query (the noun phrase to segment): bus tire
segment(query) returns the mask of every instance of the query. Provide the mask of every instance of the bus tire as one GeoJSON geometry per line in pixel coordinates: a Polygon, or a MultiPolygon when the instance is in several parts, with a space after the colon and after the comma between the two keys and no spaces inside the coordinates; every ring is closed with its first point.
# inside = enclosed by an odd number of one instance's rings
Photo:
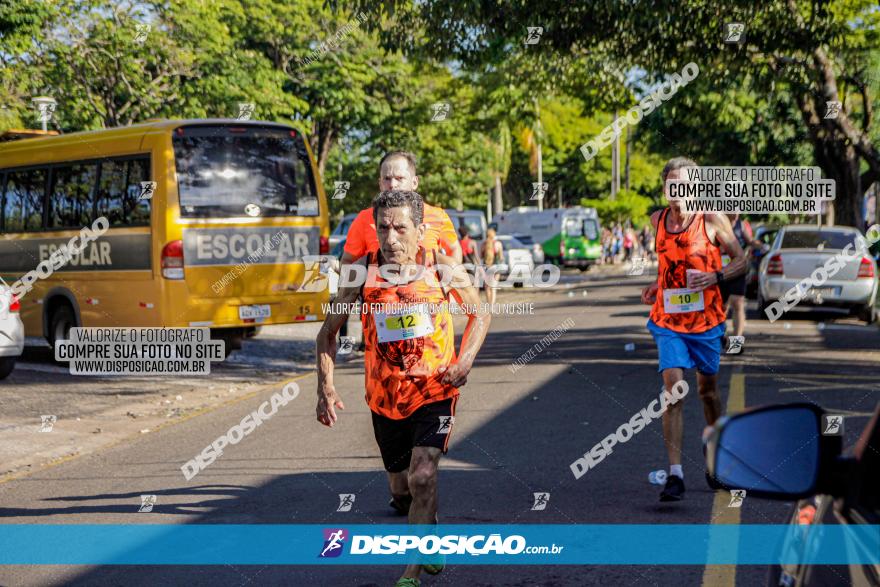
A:
{"type": "Polygon", "coordinates": [[[49,323],[48,340],[50,345],[54,350],[56,340],[68,340],[70,329],[77,326],[73,309],[66,303],[59,306],[52,312],[49,323]]]}
{"type": "Polygon", "coordinates": [[[16,357],[0,357],[0,381],[6,378],[13,372],[16,361],[16,357]]]}

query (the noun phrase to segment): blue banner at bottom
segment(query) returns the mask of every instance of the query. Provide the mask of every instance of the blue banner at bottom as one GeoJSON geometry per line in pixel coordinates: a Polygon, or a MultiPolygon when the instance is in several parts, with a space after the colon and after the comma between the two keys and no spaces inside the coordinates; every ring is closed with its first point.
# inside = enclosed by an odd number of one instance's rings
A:
{"type": "Polygon", "coordinates": [[[217,564],[258,565],[395,564],[442,559],[448,564],[603,565],[810,564],[880,564],[880,526],[700,525],[449,525],[427,526],[381,525],[0,525],[0,565],[50,564],[75,565],[212,565],[217,564]]]}

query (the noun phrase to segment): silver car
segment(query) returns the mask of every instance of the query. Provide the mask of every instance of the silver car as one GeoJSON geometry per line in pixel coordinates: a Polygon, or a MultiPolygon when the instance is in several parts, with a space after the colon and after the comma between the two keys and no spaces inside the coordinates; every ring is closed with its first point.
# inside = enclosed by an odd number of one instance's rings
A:
{"type": "Polygon", "coordinates": [[[531,283],[531,277],[535,267],[534,261],[531,248],[512,235],[496,235],[496,239],[501,242],[503,249],[503,258],[501,270],[498,273],[499,277],[504,277],[510,279],[513,283],[515,287],[521,287],[527,283],[531,283]]]}
{"type": "Polygon", "coordinates": [[[0,379],[4,379],[12,373],[17,359],[23,352],[24,344],[24,327],[19,315],[20,304],[7,285],[0,283],[0,379]]]}
{"type": "Polygon", "coordinates": [[[344,242],[347,236],[348,231],[350,227],[357,215],[357,213],[350,213],[343,216],[342,218],[331,233],[329,239],[329,246],[332,251],[340,242],[344,242]]]}
{"type": "Polygon", "coordinates": [[[848,310],[869,324],[877,320],[878,267],[876,262],[867,251],[865,239],[857,229],[845,226],[790,225],[781,228],[770,249],[761,261],[757,296],[759,313],[762,318],[777,319],[785,310],[797,305],[848,310]],[[841,254],[848,245],[852,245],[844,256],[853,258],[848,260],[840,256],[838,262],[832,259],[841,254]]]}

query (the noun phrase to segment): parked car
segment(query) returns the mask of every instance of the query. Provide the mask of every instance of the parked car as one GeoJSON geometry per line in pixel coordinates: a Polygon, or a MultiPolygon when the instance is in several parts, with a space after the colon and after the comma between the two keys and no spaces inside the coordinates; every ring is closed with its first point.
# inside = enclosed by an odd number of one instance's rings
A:
{"type": "MultiPolygon", "coordinates": [[[[758,250],[750,247],[748,253],[748,259],[749,263],[747,271],[746,284],[746,297],[754,300],[757,296],[759,270],[761,261],[766,254],[766,250],[758,250]]],[[[778,232],[778,227],[761,225],[754,229],[754,238],[766,245],[767,249],[771,246],[778,232]]]]}
{"type": "Polygon", "coordinates": [[[332,251],[337,244],[345,241],[349,229],[357,214],[355,213],[351,213],[343,216],[343,217],[330,234],[329,241],[329,246],[332,251]]]}
{"type": "Polygon", "coordinates": [[[878,270],[876,261],[865,252],[866,240],[856,228],[844,226],[821,227],[812,225],[791,225],[780,228],[772,246],[760,264],[757,302],[760,318],[767,318],[766,310],[773,302],[782,299],[791,288],[804,288],[803,296],[798,305],[847,310],[869,324],[876,321],[877,315],[878,270]],[[849,252],[861,251],[854,259],[844,262],[837,273],[821,284],[805,285],[802,280],[809,279],[812,273],[848,246],[853,245],[849,252]]]}
{"type": "Polygon", "coordinates": [[[466,225],[468,229],[468,235],[480,249],[485,239],[487,227],[485,217],[482,211],[478,210],[465,210],[445,209],[453,224],[457,233],[462,224],[466,225]]]}
{"type": "Polygon", "coordinates": [[[866,554],[876,553],[876,529],[880,521],[880,403],[853,449],[843,455],[843,416],[828,413],[812,403],[791,403],[757,408],[719,419],[705,444],[708,473],[724,490],[745,490],[746,499],[761,498],[796,502],[788,519],[790,530],[776,550],[780,563],[768,568],[767,586],[806,587],[813,585],[880,585],[880,565],[863,562],[866,554]],[[835,544],[851,557],[851,564],[830,566],[809,563],[824,543],[828,547],[827,523],[833,522],[865,531],[844,534],[844,544],[835,544]]]}
{"type": "Polygon", "coordinates": [[[0,285],[0,379],[4,379],[10,375],[14,369],[17,358],[22,354],[24,346],[24,327],[19,315],[20,303],[7,285],[4,283],[0,285]]]}
{"type": "Polygon", "coordinates": [[[513,235],[496,235],[496,239],[502,243],[503,251],[502,269],[495,274],[502,279],[511,279],[516,287],[521,287],[526,283],[530,283],[532,274],[535,266],[532,248],[521,241],[513,235]]]}
{"type": "Polygon", "coordinates": [[[545,254],[542,246],[534,241],[534,240],[530,235],[520,234],[515,234],[513,237],[525,245],[531,247],[532,257],[535,265],[543,264],[545,259],[545,254]]]}

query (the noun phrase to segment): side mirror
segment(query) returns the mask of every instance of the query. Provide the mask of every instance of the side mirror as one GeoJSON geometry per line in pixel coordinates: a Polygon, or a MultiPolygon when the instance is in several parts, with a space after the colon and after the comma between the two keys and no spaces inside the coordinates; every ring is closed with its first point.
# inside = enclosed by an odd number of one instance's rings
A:
{"type": "Polygon", "coordinates": [[[784,500],[794,500],[825,492],[833,475],[832,468],[842,449],[842,436],[822,433],[824,410],[808,402],[763,407],[720,419],[707,441],[707,463],[710,474],[727,489],[745,489],[748,495],[784,500]]]}

